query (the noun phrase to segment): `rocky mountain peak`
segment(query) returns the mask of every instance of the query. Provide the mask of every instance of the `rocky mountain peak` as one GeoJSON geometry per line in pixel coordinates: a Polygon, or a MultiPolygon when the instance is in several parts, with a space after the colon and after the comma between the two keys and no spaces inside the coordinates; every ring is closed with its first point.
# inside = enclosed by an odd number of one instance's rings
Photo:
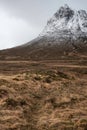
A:
{"type": "Polygon", "coordinates": [[[87,36],[87,12],[84,10],[73,10],[67,5],[63,5],[65,6],[60,7],[58,11],[53,15],[53,17],[48,20],[47,24],[44,29],[40,35],[41,36],[50,37],[54,37],[58,39],[58,38],[63,37],[74,37],[76,40],[76,37],[80,37],[83,36],[81,37],[87,36]]]}
{"type": "Polygon", "coordinates": [[[61,18],[66,17],[68,19],[74,15],[74,11],[66,4],[64,6],[60,7],[58,11],[54,14],[56,18],[61,18]]]}

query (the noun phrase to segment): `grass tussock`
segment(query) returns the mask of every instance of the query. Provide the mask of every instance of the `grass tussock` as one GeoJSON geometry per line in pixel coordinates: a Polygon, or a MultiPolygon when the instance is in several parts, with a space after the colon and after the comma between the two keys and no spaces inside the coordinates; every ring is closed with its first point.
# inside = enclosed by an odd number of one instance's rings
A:
{"type": "Polygon", "coordinates": [[[75,69],[77,68],[65,68],[51,67],[47,68],[45,64],[45,67],[35,63],[30,65],[30,66],[25,64],[21,66],[21,71],[16,71],[16,75],[15,73],[13,73],[14,68],[10,74],[10,75],[6,73],[7,74],[1,74],[0,77],[0,129],[3,130],[87,130],[87,86],[86,73],[85,69],[81,68],[75,69]]]}

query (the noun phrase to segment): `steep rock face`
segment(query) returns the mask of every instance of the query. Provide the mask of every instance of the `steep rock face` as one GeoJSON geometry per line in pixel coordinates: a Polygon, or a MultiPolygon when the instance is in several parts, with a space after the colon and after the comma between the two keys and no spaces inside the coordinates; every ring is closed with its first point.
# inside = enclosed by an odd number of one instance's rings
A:
{"type": "Polygon", "coordinates": [[[47,23],[47,24],[43,31],[40,35],[40,37],[54,37],[59,40],[60,37],[64,37],[66,38],[68,37],[73,39],[77,39],[79,37],[87,37],[87,14],[85,10],[81,10],[77,11],[72,10],[68,5],[64,5],[66,6],[60,7],[60,8],[47,23]]]}

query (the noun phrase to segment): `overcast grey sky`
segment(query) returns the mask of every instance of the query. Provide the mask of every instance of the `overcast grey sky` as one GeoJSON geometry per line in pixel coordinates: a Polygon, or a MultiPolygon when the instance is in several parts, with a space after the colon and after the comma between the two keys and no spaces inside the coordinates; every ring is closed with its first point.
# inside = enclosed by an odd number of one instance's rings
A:
{"type": "Polygon", "coordinates": [[[0,0],[0,49],[3,49],[15,46],[26,43],[27,42],[33,39],[39,35],[39,34],[43,29],[46,24],[47,20],[59,9],[59,7],[65,4],[67,4],[74,9],[78,10],[79,9],[83,9],[87,10],[87,0],[0,0]]]}

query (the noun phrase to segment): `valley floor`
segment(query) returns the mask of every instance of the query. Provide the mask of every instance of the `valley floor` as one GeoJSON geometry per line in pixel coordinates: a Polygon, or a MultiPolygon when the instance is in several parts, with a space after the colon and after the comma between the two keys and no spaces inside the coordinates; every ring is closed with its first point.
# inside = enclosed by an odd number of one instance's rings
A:
{"type": "Polygon", "coordinates": [[[59,60],[51,61],[47,60],[49,61],[0,61],[0,130],[87,130],[87,60],[59,60]]]}

